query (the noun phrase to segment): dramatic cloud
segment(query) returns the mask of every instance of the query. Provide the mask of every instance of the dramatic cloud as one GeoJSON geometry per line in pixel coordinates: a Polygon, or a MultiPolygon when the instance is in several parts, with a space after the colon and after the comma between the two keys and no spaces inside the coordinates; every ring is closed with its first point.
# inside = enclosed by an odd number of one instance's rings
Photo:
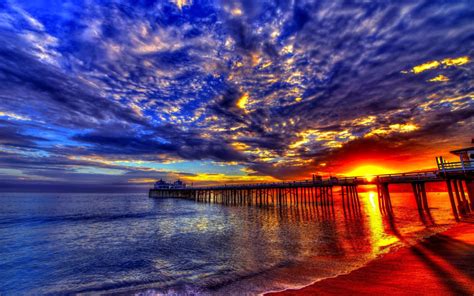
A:
{"type": "Polygon", "coordinates": [[[74,183],[99,188],[144,184],[156,178],[181,178],[194,183],[253,181],[307,178],[313,173],[332,174],[346,173],[361,165],[376,163],[390,170],[409,170],[433,167],[433,157],[470,142],[474,128],[474,35],[472,31],[474,7],[470,1],[419,1],[415,3],[324,1],[174,1],[61,1],[52,5],[43,1],[12,1],[0,3],[0,175],[5,189],[29,185],[44,188],[74,183]]]}

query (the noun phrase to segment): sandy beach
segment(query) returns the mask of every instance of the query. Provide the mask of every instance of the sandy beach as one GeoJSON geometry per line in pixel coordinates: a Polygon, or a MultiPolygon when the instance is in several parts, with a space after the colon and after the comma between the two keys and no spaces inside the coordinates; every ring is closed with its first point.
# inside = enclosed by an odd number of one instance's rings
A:
{"type": "Polygon", "coordinates": [[[474,218],[456,225],[444,232],[423,240],[412,247],[405,247],[371,262],[364,267],[345,275],[323,280],[301,289],[265,294],[269,295],[399,295],[474,295],[474,218]]]}

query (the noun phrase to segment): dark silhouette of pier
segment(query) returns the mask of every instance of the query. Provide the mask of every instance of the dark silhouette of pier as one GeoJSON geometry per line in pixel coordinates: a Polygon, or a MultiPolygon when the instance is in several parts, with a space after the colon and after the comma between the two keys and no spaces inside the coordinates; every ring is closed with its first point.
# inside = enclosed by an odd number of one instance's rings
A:
{"type": "Polygon", "coordinates": [[[240,184],[209,186],[197,186],[181,188],[150,189],[149,196],[153,198],[178,198],[207,203],[218,203],[226,205],[265,206],[291,206],[310,205],[331,211],[334,205],[335,193],[335,187],[340,187],[339,193],[342,203],[344,213],[350,216],[358,215],[360,211],[360,204],[358,190],[358,186],[365,185],[376,185],[380,211],[384,214],[391,216],[393,211],[390,193],[390,185],[401,184],[411,184],[418,211],[422,220],[431,220],[426,190],[426,183],[446,183],[447,190],[454,217],[457,220],[474,210],[474,161],[455,163],[447,163],[441,158],[437,158],[438,170],[409,173],[389,174],[370,177],[345,177],[341,178],[331,177],[324,179],[320,177],[313,176],[312,180],[250,184],[240,184]]]}

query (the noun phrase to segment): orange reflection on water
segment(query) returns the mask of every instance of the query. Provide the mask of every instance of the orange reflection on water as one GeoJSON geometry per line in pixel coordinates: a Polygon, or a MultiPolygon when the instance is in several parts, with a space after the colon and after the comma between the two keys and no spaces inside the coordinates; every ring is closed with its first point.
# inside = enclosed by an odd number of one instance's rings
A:
{"type": "Polygon", "coordinates": [[[369,192],[369,200],[371,205],[374,210],[377,208],[375,204],[375,193],[373,192],[369,192]]]}
{"type": "Polygon", "coordinates": [[[364,212],[367,214],[368,220],[368,228],[370,235],[370,239],[373,253],[376,254],[382,249],[395,243],[399,241],[398,237],[386,233],[382,217],[379,208],[376,204],[375,199],[377,195],[375,191],[371,191],[366,193],[361,193],[361,204],[364,208],[364,212]]]}

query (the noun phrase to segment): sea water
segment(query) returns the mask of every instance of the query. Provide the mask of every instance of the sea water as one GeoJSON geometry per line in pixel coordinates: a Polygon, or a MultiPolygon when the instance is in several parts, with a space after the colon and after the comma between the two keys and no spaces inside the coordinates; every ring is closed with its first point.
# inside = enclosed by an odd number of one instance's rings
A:
{"type": "Polygon", "coordinates": [[[391,219],[379,211],[376,193],[369,191],[360,193],[361,204],[360,215],[345,215],[336,191],[335,206],[325,210],[309,205],[294,207],[267,207],[229,206],[176,199],[149,199],[146,193],[134,194],[0,194],[0,295],[95,293],[152,294],[253,294],[304,286],[321,279],[349,272],[387,252],[443,229],[454,223],[446,193],[428,193],[433,222],[420,219],[412,193],[392,193],[394,215],[391,219]]]}

